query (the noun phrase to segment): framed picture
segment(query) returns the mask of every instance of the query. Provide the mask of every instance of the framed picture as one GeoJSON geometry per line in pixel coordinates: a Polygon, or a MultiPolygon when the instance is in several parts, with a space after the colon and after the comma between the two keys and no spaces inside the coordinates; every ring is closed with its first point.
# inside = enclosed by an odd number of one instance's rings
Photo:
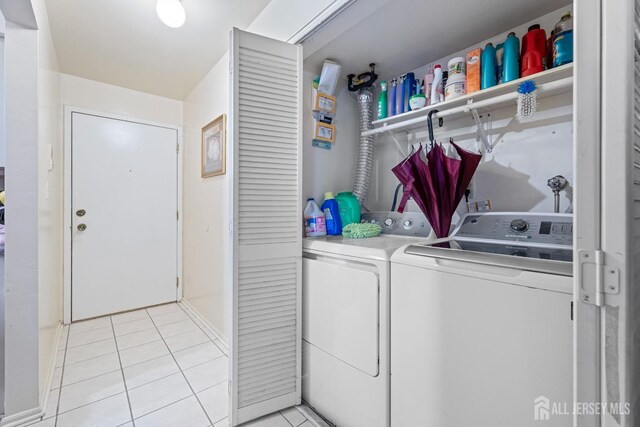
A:
{"type": "Polygon", "coordinates": [[[203,178],[226,174],[226,115],[222,114],[202,129],[201,156],[201,175],[203,178]]]}

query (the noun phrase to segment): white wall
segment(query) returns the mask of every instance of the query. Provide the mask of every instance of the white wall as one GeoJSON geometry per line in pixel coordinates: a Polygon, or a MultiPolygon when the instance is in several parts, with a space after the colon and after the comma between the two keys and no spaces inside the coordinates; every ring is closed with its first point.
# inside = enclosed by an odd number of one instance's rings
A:
{"type": "MultiPolygon", "coordinates": [[[[184,248],[184,299],[195,307],[224,340],[229,339],[228,308],[229,303],[228,274],[226,270],[229,202],[228,193],[228,175],[204,179],[200,178],[200,132],[201,128],[222,113],[228,112],[229,96],[229,72],[228,55],[224,56],[184,101],[184,139],[185,143],[184,168],[184,220],[183,224],[184,248]]],[[[296,33],[334,1],[326,0],[302,4],[295,0],[273,0],[246,30],[277,39],[286,40],[296,33]]]]}
{"type": "Polygon", "coordinates": [[[41,396],[47,389],[56,353],[59,328],[62,320],[62,190],[62,112],[60,94],[60,78],[58,61],[50,31],[44,0],[32,0],[38,26],[38,198],[38,292],[39,314],[39,372],[41,396]]]}
{"type": "MultiPolygon", "coordinates": [[[[485,156],[474,178],[472,200],[492,200],[494,211],[553,211],[553,194],[546,185],[546,180],[557,174],[562,174],[572,183],[573,179],[572,154],[572,101],[570,93],[544,99],[539,104],[539,113],[534,122],[523,125],[511,120],[515,114],[516,105],[491,112],[494,141],[498,135],[503,135],[493,151],[485,156]]],[[[339,92],[338,97],[336,144],[330,152],[311,147],[310,119],[305,122],[305,138],[304,189],[307,194],[322,198],[324,191],[336,191],[345,187],[345,178],[354,176],[358,137],[358,116],[355,96],[346,96],[339,92]]],[[[389,211],[391,207],[394,191],[399,182],[390,169],[401,161],[408,152],[408,142],[428,142],[426,123],[422,130],[409,132],[398,132],[394,134],[405,150],[402,154],[398,151],[391,136],[386,134],[375,136],[376,151],[371,185],[366,205],[371,210],[389,211]]],[[[453,122],[446,120],[443,128],[434,127],[436,137],[440,142],[451,137],[464,148],[476,150],[476,128],[470,116],[453,122]]],[[[463,55],[472,48],[485,45],[489,40],[495,44],[503,41],[509,32],[505,32],[433,62],[445,66],[450,57],[463,55]]],[[[564,8],[533,21],[549,31],[560,17],[564,8]]],[[[305,69],[305,92],[310,91],[310,82],[321,70],[309,63],[305,69]]],[[[520,38],[526,32],[529,22],[514,29],[520,38]]],[[[563,211],[569,206],[568,193],[563,193],[561,207],[563,211]]],[[[422,79],[429,64],[415,70],[416,77],[422,79]]],[[[417,206],[411,202],[407,210],[418,210],[417,206]]],[[[383,75],[379,80],[395,77],[383,75]]],[[[463,214],[466,209],[461,207],[458,212],[463,214]]],[[[377,104],[377,96],[374,103],[374,112],[377,104]]],[[[308,110],[304,117],[310,117],[308,110]]]]}
{"type": "Polygon", "coordinates": [[[312,82],[319,74],[306,71],[304,75],[303,115],[304,119],[303,140],[303,187],[305,199],[313,196],[319,205],[324,199],[324,193],[330,191],[336,194],[342,191],[352,191],[355,177],[355,170],[358,141],[358,117],[355,95],[347,90],[346,80],[340,80],[336,88],[337,107],[335,124],[336,128],[336,141],[329,150],[311,146],[314,128],[313,120],[308,119],[312,116],[312,82]]]}
{"type": "Polygon", "coordinates": [[[98,112],[127,116],[135,119],[139,119],[166,124],[182,125],[182,102],[180,101],[91,80],[66,74],[61,74],[61,93],[63,105],[88,109],[98,112]]]}
{"type": "Polygon", "coordinates": [[[5,348],[5,415],[10,416],[37,409],[39,404],[38,305],[38,167],[38,88],[36,83],[38,78],[38,36],[36,32],[13,23],[6,13],[5,61],[6,95],[5,101],[6,115],[6,168],[7,216],[5,266],[5,319],[6,323],[5,348]]]}
{"type": "Polygon", "coordinates": [[[184,298],[199,311],[224,340],[228,340],[228,304],[226,260],[226,251],[228,243],[228,175],[206,178],[201,178],[200,164],[201,158],[201,129],[221,114],[228,113],[229,98],[228,55],[227,53],[190,94],[184,102],[184,215],[183,219],[184,287],[184,298]]]}

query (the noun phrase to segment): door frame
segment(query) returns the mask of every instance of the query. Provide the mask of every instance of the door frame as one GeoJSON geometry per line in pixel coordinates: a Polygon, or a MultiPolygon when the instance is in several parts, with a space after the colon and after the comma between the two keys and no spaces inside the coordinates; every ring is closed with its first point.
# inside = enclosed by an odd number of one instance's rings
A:
{"type": "Polygon", "coordinates": [[[63,217],[64,222],[63,227],[64,232],[63,245],[63,324],[71,324],[72,263],[72,202],[71,198],[72,190],[72,163],[71,154],[72,142],[71,121],[72,113],[79,113],[116,120],[171,129],[177,131],[177,204],[178,214],[176,231],[177,235],[177,271],[178,285],[176,291],[176,300],[181,302],[183,294],[183,163],[184,144],[183,139],[183,126],[157,122],[82,108],[64,105],[64,143],[63,168],[64,172],[63,179],[64,188],[63,217]]]}

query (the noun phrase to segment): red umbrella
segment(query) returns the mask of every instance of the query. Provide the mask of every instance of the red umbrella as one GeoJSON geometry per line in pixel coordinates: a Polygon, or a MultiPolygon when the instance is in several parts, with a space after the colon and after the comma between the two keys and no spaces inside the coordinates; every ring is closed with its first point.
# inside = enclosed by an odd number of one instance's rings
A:
{"type": "Polygon", "coordinates": [[[448,156],[441,145],[435,144],[426,157],[426,163],[421,157],[421,150],[416,151],[391,170],[404,186],[404,194],[398,208],[398,212],[403,212],[409,198],[413,198],[430,223],[437,237],[440,238],[448,236],[453,214],[461,200],[483,156],[465,150],[449,140],[459,158],[448,156]]]}

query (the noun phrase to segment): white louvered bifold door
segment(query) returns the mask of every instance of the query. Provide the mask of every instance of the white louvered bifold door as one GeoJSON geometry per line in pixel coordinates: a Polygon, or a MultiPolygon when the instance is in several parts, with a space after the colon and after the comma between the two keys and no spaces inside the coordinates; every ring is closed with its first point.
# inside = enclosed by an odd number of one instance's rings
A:
{"type": "Polygon", "coordinates": [[[231,422],[234,426],[278,410],[299,404],[301,400],[301,311],[302,205],[301,182],[302,149],[301,140],[302,47],[285,43],[234,29],[231,38],[230,66],[231,86],[230,142],[232,211],[232,328],[230,394],[231,422]]]}
{"type": "MultiPolygon", "coordinates": [[[[601,402],[601,337],[600,330],[602,308],[594,304],[593,295],[589,294],[589,302],[583,301],[585,290],[591,292],[596,286],[595,264],[591,262],[601,247],[601,199],[600,195],[601,165],[601,65],[601,0],[581,0],[574,3],[574,87],[573,91],[574,113],[574,226],[574,402],[601,402]],[[583,265],[582,260],[589,261],[583,265]]],[[[601,416],[591,413],[574,413],[573,427],[601,427],[601,416]]]]}

